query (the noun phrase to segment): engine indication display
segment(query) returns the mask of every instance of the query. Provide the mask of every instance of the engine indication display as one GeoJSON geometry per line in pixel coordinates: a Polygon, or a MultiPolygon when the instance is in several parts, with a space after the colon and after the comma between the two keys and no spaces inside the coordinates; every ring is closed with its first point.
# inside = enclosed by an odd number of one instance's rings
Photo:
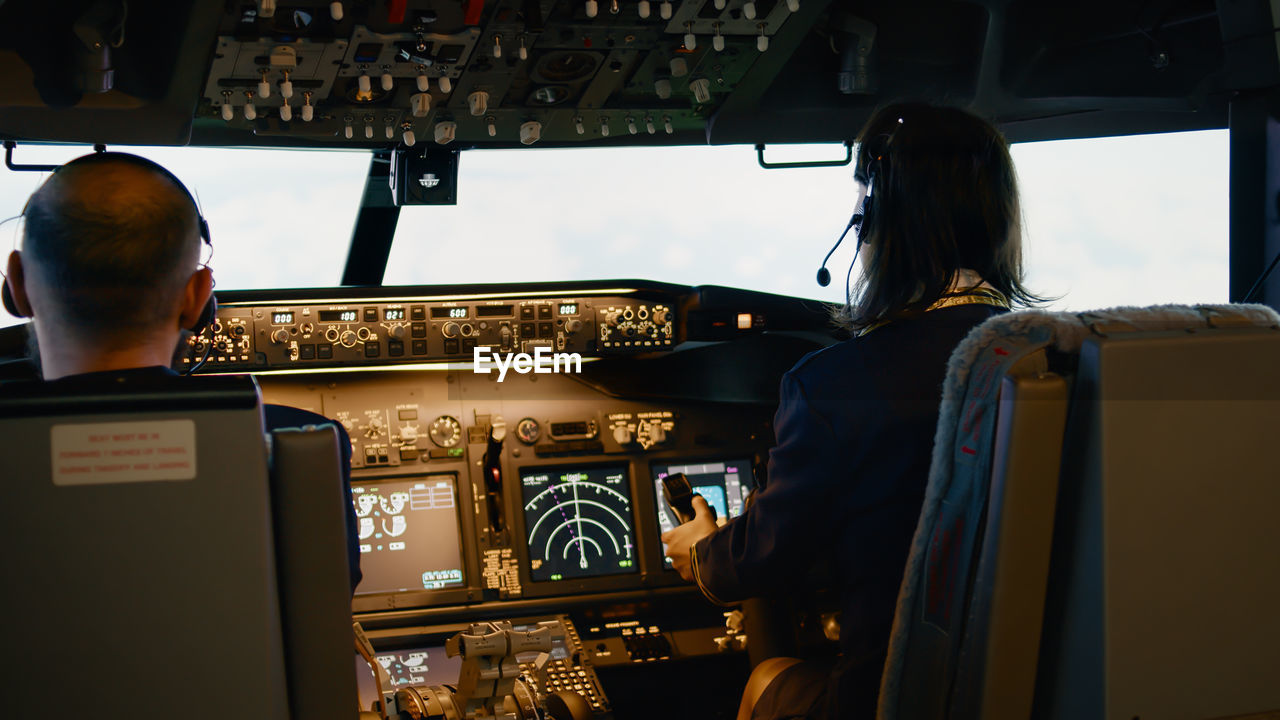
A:
{"type": "Polygon", "coordinates": [[[626,469],[622,466],[606,466],[562,469],[524,468],[520,471],[527,543],[529,552],[531,578],[535,581],[551,581],[630,573],[637,571],[632,502],[626,469]]]}

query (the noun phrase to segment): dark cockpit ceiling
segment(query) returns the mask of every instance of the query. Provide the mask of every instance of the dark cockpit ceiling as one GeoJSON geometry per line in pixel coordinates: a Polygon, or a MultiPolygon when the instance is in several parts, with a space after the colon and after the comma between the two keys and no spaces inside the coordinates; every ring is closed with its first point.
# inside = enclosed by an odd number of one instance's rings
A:
{"type": "Polygon", "coordinates": [[[13,140],[235,146],[385,147],[406,142],[406,129],[419,145],[450,140],[456,148],[487,147],[811,142],[848,140],[875,105],[897,97],[921,98],[969,106],[999,122],[1014,141],[1224,127],[1232,94],[1275,85],[1280,75],[1271,10],[1264,0],[1121,0],[1051,3],[1034,0],[680,0],[670,4],[632,0],[369,0],[344,2],[340,20],[333,19],[328,1],[286,0],[271,2],[121,0],[0,0],[0,137],[13,140]],[[283,71],[289,68],[294,93],[281,119],[283,71]],[[273,92],[258,98],[263,73],[273,92]],[[430,100],[420,97],[419,75],[424,75],[430,100]],[[272,17],[263,17],[263,5],[276,5],[272,17]]]}

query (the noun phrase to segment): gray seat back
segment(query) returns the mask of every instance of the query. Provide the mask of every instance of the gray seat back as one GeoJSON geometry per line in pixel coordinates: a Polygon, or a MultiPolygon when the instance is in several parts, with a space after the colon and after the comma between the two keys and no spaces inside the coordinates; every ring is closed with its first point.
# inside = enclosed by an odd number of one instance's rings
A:
{"type": "Polygon", "coordinates": [[[204,719],[288,717],[265,445],[257,386],[249,377],[165,378],[142,386],[7,385],[0,393],[0,434],[6,439],[0,519],[9,547],[0,555],[7,652],[6,716],[31,717],[85,713],[97,717],[128,717],[165,714],[204,719]]]}
{"type": "MultiPolygon", "coordinates": [[[[902,586],[878,712],[881,718],[1161,717],[1169,704],[1128,712],[1110,709],[1101,698],[1140,696],[1138,655],[1145,650],[1163,653],[1166,661],[1191,673],[1198,665],[1182,661],[1190,646],[1174,652],[1176,620],[1197,622],[1233,607],[1275,652],[1277,622],[1237,595],[1170,604],[1158,637],[1129,638],[1120,628],[1150,626],[1161,594],[1183,592],[1177,585],[1153,586],[1143,563],[1185,567],[1186,577],[1211,579],[1218,588],[1275,588],[1280,563],[1262,564],[1280,550],[1274,530],[1235,528],[1203,543],[1189,538],[1185,525],[1211,526],[1232,516],[1247,520],[1276,498],[1277,460],[1255,436],[1277,426],[1276,343],[1280,343],[1280,316],[1259,306],[1166,307],[1080,315],[1029,312],[996,318],[980,327],[958,348],[949,369],[928,491],[902,586]],[[1152,520],[1152,509],[1166,506],[1183,528],[1179,541],[1166,545],[1210,564],[1237,557],[1230,583],[1210,568],[1160,554],[1160,521],[1152,520]],[[1244,484],[1215,498],[1221,508],[1197,502],[1208,466],[1244,484]],[[1140,594],[1147,616],[1135,624],[1128,614],[1143,611],[1111,593],[1122,586],[1140,594]],[[1165,478],[1201,478],[1195,492],[1164,488],[1165,478]],[[1116,388],[1141,388],[1146,403],[1140,412],[1116,388]],[[1110,358],[1110,385],[1092,379],[1101,358],[1110,358]],[[1132,496],[1146,498],[1125,509],[1114,502],[1132,496]],[[1122,658],[1134,664],[1128,676],[1114,663],[1122,658]],[[1071,384],[1080,350],[1080,383],[1071,384]],[[1175,417],[1180,425],[1176,434],[1165,427],[1175,417]],[[1135,386],[1124,373],[1143,377],[1135,386]],[[1118,358],[1139,358],[1122,367],[1118,358]]],[[[1186,688],[1216,687],[1201,698],[1254,697],[1252,674],[1241,667],[1230,677],[1201,672],[1186,688]]],[[[1199,645],[1204,653],[1236,652],[1242,664],[1276,659],[1254,640],[1225,642],[1222,637],[1199,645]]],[[[1224,716],[1250,703],[1204,701],[1198,707],[1224,716]]],[[[1181,673],[1153,674],[1163,682],[1183,682],[1181,673]]]]}

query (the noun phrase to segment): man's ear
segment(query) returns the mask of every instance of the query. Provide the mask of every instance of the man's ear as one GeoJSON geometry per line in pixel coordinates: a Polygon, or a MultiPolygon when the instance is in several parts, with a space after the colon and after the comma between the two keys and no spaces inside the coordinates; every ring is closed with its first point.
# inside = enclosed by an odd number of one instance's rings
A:
{"type": "Polygon", "coordinates": [[[181,328],[190,328],[197,322],[213,290],[212,271],[207,267],[202,267],[191,275],[185,286],[183,293],[183,305],[179,320],[181,328]]]}
{"type": "Polygon", "coordinates": [[[32,317],[34,313],[27,295],[24,271],[19,250],[13,250],[9,256],[7,266],[7,283],[15,307],[23,317],[32,317]]]}

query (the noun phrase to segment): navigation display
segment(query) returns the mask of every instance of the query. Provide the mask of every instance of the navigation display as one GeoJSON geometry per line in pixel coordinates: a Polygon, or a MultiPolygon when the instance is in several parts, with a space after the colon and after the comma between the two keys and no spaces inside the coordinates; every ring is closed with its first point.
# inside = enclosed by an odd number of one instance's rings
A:
{"type": "MultiPolygon", "coordinates": [[[[669,474],[683,473],[688,477],[694,492],[703,496],[711,507],[715,509],[718,521],[722,524],[728,519],[741,514],[748,494],[752,486],[751,462],[746,459],[725,461],[710,461],[695,463],[651,464],[659,524],[662,533],[672,529],[677,523],[664,499],[661,480],[669,474]]],[[[671,559],[663,557],[666,566],[671,567],[671,559]]],[[[665,555],[666,547],[664,543],[663,550],[665,555]]]]}
{"type": "Polygon", "coordinates": [[[520,472],[527,543],[530,560],[530,574],[533,581],[551,581],[637,572],[636,554],[631,495],[625,466],[604,466],[554,469],[540,468],[522,468],[520,472]]]}
{"type": "Polygon", "coordinates": [[[356,595],[415,590],[434,590],[464,585],[455,479],[451,474],[392,479],[353,485],[352,489],[360,541],[362,580],[356,590],[356,595]]]}

